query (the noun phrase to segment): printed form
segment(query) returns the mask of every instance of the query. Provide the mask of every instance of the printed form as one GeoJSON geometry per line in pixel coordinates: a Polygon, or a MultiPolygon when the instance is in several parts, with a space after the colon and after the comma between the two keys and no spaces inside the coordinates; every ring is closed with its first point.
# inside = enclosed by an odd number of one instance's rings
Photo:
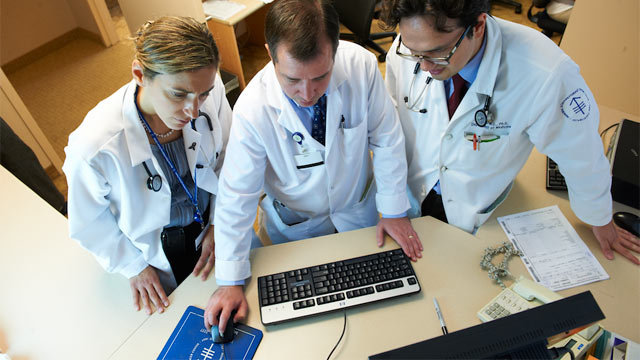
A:
{"type": "Polygon", "coordinates": [[[521,250],[524,254],[521,258],[529,272],[536,282],[540,283],[552,290],[557,291],[598,281],[609,279],[609,276],[556,205],[544,208],[501,217],[497,219],[509,239],[517,249],[521,250]]]}

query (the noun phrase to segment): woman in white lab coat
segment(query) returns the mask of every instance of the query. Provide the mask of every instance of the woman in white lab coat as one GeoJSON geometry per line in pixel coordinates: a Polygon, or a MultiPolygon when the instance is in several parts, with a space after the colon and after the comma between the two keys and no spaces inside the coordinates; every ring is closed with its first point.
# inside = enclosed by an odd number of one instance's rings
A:
{"type": "Polygon", "coordinates": [[[81,125],[70,135],[63,168],[68,181],[69,220],[70,236],[88,250],[108,272],[119,273],[129,278],[136,309],[140,310],[140,301],[148,314],[153,311],[152,304],[161,312],[169,303],[166,295],[192,272],[206,278],[213,266],[213,221],[215,195],[231,121],[231,110],[225,96],[225,87],[217,74],[219,55],[213,37],[206,26],[190,18],[164,17],[147,23],[138,30],[135,40],[136,53],[132,65],[133,79],[89,112],[81,125]]]}

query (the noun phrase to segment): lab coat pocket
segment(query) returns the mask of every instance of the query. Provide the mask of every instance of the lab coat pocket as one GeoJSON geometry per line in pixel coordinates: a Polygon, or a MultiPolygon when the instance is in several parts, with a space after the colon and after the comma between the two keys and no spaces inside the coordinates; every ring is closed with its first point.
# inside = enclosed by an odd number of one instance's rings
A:
{"type": "Polygon", "coordinates": [[[341,146],[344,158],[349,166],[351,162],[362,158],[363,154],[368,154],[367,150],[367,121],[361,121],[359,124],[351,128],[342,128],[338,131],[342,134],[342,141],[341,146]]]}
{"type": "MultiPolygon", "coordinates": [[[[349,214],[348,219],[343,219],[346,223],[342,226],[350,230],[377,225],[379,218],[375,200],[376,196],[376,186],[374,180],[368,188],[363,195],[361,200],[348,209],[347,212],[349,214]],[[348,226],[347,223],[351,222],[348,226]]],[[[343,229],[342,231],[347,231],[343,229]]]]}
{"type": "Polygon", "coordinates": [[[497,198],[497,199],[486,208],[476,214],[476,221],[474,229],[474,234],[480,226],[488,219],[496,208],[504,201],[511,190],[513,186],[513,181],[507,187],[497,198]]]}
{"type": "Polygon", "coordinates": [[[307,237],[310,222],[309,218],[288,208],[278,201],[267,195],[260,201],[260,207],[267,216],[266,221],[267,232],[273,244],[302,239],[307,237]]]}

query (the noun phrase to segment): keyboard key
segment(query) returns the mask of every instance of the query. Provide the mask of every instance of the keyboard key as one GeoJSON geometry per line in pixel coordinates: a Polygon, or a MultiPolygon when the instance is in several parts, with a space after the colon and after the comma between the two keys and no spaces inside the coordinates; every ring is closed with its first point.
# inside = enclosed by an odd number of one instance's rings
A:
{"type": "Polygon", "coordinates": [[[312,275],[314,278],[316,277],[329,275],[329,271],[327,270],[320,270],[312,273],[312,275]]]}
{"type": "Polygon", "coordinates": [[[322,287],[320,288],[316,288],[316,294],[319,295],[326,293],[329,291],[327,287],[322,287]]]}

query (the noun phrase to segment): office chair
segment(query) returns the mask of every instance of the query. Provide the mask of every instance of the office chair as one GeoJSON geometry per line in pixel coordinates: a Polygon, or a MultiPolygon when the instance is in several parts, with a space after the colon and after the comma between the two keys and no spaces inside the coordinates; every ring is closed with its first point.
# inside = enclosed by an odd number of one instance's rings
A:
{"type": "Polygon", "coordinates": [[[494,0],[496,1],[503,4],[510,5],[515,7],[515,12],[516,14],[520,14],[522,11],[522,5],[518,1],[510,0],[494,0]]]}
{"type": "Polygon", "coordinates": [[[527,15],[528,19],[534,23],[542,29],[542,33],[549,37],[553,36],[554,32],[561,34],[563,34],[566,28],[566,24],[555,20],[550,17],[547,13],[544,2],[539,3],[539,4],[534,1],[528,10],[527,15]],[[532,11],[534,7],[541,7],[544,9],[533,15],[532,11]]]}
{"type": "Polygon", "coordinates": [[[339,38],[353,41],[363,46],[367,46],[381,54],[377,57],[379,62],[385,62],[386,58],[386,51],[373,41],[384,38],[391,37],[393,41],[397,35],[395,32],[388,32],[370,33],[372,20],[373,21],[377,0],[334,0],[333,5],[337,12],[341,23],[354,33],[352,34],[341,33],[339,38]]]}

